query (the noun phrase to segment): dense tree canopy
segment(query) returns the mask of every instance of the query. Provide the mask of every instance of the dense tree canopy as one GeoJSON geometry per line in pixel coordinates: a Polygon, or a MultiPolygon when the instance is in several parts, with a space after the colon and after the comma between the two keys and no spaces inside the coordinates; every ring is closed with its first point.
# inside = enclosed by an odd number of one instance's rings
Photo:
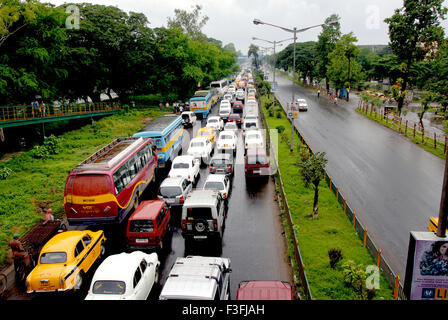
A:
{"type": "Polygon", "coordinates": [[[168,21],[171,27],[150,29],[147,17],[141,13],[131,12],[127,13],[114,6],[95,5],[88,3],[72,3],[57,7],[34,0],[0,0],[0,105],[11,104],[29,104],[37,94],[46,99],[60,99],[75,100],[81,98],[99,101],[101,92],[110,95],[113,90],[123,102],[130,96],[141,95],[156,95],[162,99],[170,101],[189,98],[196,88],[198,82],[206,84],[234,73],[237,69],[235,48],[231,43],[224,48],[219,40],[205,37],[200,30],[207,21],[207,17],[197,20],[201,15],[199,5],[190,13],[175,9],[175,18],[168,21]],[[66,28],[66,22],[70,14],[65,11],[70,4],[79,8],[80,18],[79,28],[66,28]]]}

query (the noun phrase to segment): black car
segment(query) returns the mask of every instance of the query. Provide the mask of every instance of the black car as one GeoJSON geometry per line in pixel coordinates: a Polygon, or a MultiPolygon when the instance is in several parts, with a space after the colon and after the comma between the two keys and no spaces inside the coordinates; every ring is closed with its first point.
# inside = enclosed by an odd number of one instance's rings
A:
{"type": "Polygon", "coordinates": [[[210,162],[209,169],[210,167],[210,173],[215,174],[224,174],[230,176],[234,174],[234,158],[232,153],[216,153],[212,158],[210,162]]]}

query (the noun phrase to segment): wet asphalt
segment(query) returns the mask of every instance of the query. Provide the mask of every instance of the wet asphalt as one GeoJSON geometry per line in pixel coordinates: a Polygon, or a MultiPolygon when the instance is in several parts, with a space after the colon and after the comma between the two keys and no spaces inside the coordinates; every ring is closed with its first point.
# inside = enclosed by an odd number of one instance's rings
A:
{"type": "MultiPolygon", "coordinates": [[[[392,270],[404,281],[408,246],[410,231],[428,231],[429,216],[438,216],[439,212],[445,161],[427,152],[390,129],[384,127],[360,115],[355,112],[356,102],[355,97],[348,103],[339,100],[338,105],[331,104],[322,97],[318,100],[316,93],[298,86],[294,86],[295,98],[305,98],[310,106],[308,112],[301,112],[295,124],[314,152],[326,152],[328,160],[327,171],[335,182],[362,223],[378,248],[382,250],[382,256],[386,258],[392,270]]],[[[279,86],[277,96],[284,108],[292,99],[292,85],[291,81],[276,74],[276,80],[279,86]]]]}
{"type": "MultiPolygon", "coordinates": [[[[158,254],[161,265],[159,285],[155,286],[150,295],[149,300],[157,300],[162,287],[176,258],[189,255],[218,256],[230,258],[232,272],[230,277],[231,291],[231,299],[235,299],[238,284],[242,281],[249,280],[281,280],[293,283],[293,276],[291,267],[287,258],[285,239],[281,222],[280,212],[276,200],[275,186],[271,178],[264,179],[246,180],[244,173],[244,148],[242,134],[239,129],[238,136],[238,145],[236,157],[235,173],[232,182],[230,196],[227,205],[227,215],[223,237],[222,246],[210,245],[206,242],[186,248],[184,239],[181,234],[181,209],[172,208],[171,213],[171,230],[163,251],[158,254]]],[[[89,272],[82,289],[75,293],[27,294],[16,287],[9,293],[8,300],[37,300],[68,301],[84,299],[94,272],[89,272]]],[[[106,256],[124,251],[126,220],[118,227],[110,227],[104,228],[107,237],[106,256]]],[[[182,145],[182,154],[186,154],[190,139],[196,135],[198,129],[206,124],[205,120],[197,120],[193,128],[185,128],[182,145]]],[[[155,199],[157,195],[157,188],[166,176],[162,174],[143,193],[141,201],[155,199]]],[[[209,173],[208,167],[202,167],[196,188],[202,188],[209,173]]],[[[212,114],[218,114],[218,105],[212,109],[212,114]]],[[[86,227],[69,227],[69,229],[82,229],[86,227]]]]}

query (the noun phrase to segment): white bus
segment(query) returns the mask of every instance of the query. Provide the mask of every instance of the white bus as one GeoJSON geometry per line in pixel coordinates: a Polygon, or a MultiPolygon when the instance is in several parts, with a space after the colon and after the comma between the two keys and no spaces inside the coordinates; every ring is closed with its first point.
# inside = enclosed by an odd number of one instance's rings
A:
{"type": "Polygon", "coordinates": [[[221,98],[227,90],[228,88],[228,80],[224,79],[220,80],[211,82],[210,87],[211,90],[215,90],[217,91],[217,95],[221,98]]]}

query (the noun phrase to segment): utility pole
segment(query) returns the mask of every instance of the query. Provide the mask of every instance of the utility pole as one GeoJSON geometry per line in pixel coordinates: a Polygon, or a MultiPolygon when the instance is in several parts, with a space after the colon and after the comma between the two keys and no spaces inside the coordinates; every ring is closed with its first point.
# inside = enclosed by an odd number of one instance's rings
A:
{"type": "Polygon", "coordinates": [[[442,238],[446,237],[447,220],[448,202],[448,197],[447,193],[448,187],[448,154],[447,152],[445,167],[443,184],[442,185],[442,191],[440,208],[439,212],[438,225],[437,236],[442,238]]]}

